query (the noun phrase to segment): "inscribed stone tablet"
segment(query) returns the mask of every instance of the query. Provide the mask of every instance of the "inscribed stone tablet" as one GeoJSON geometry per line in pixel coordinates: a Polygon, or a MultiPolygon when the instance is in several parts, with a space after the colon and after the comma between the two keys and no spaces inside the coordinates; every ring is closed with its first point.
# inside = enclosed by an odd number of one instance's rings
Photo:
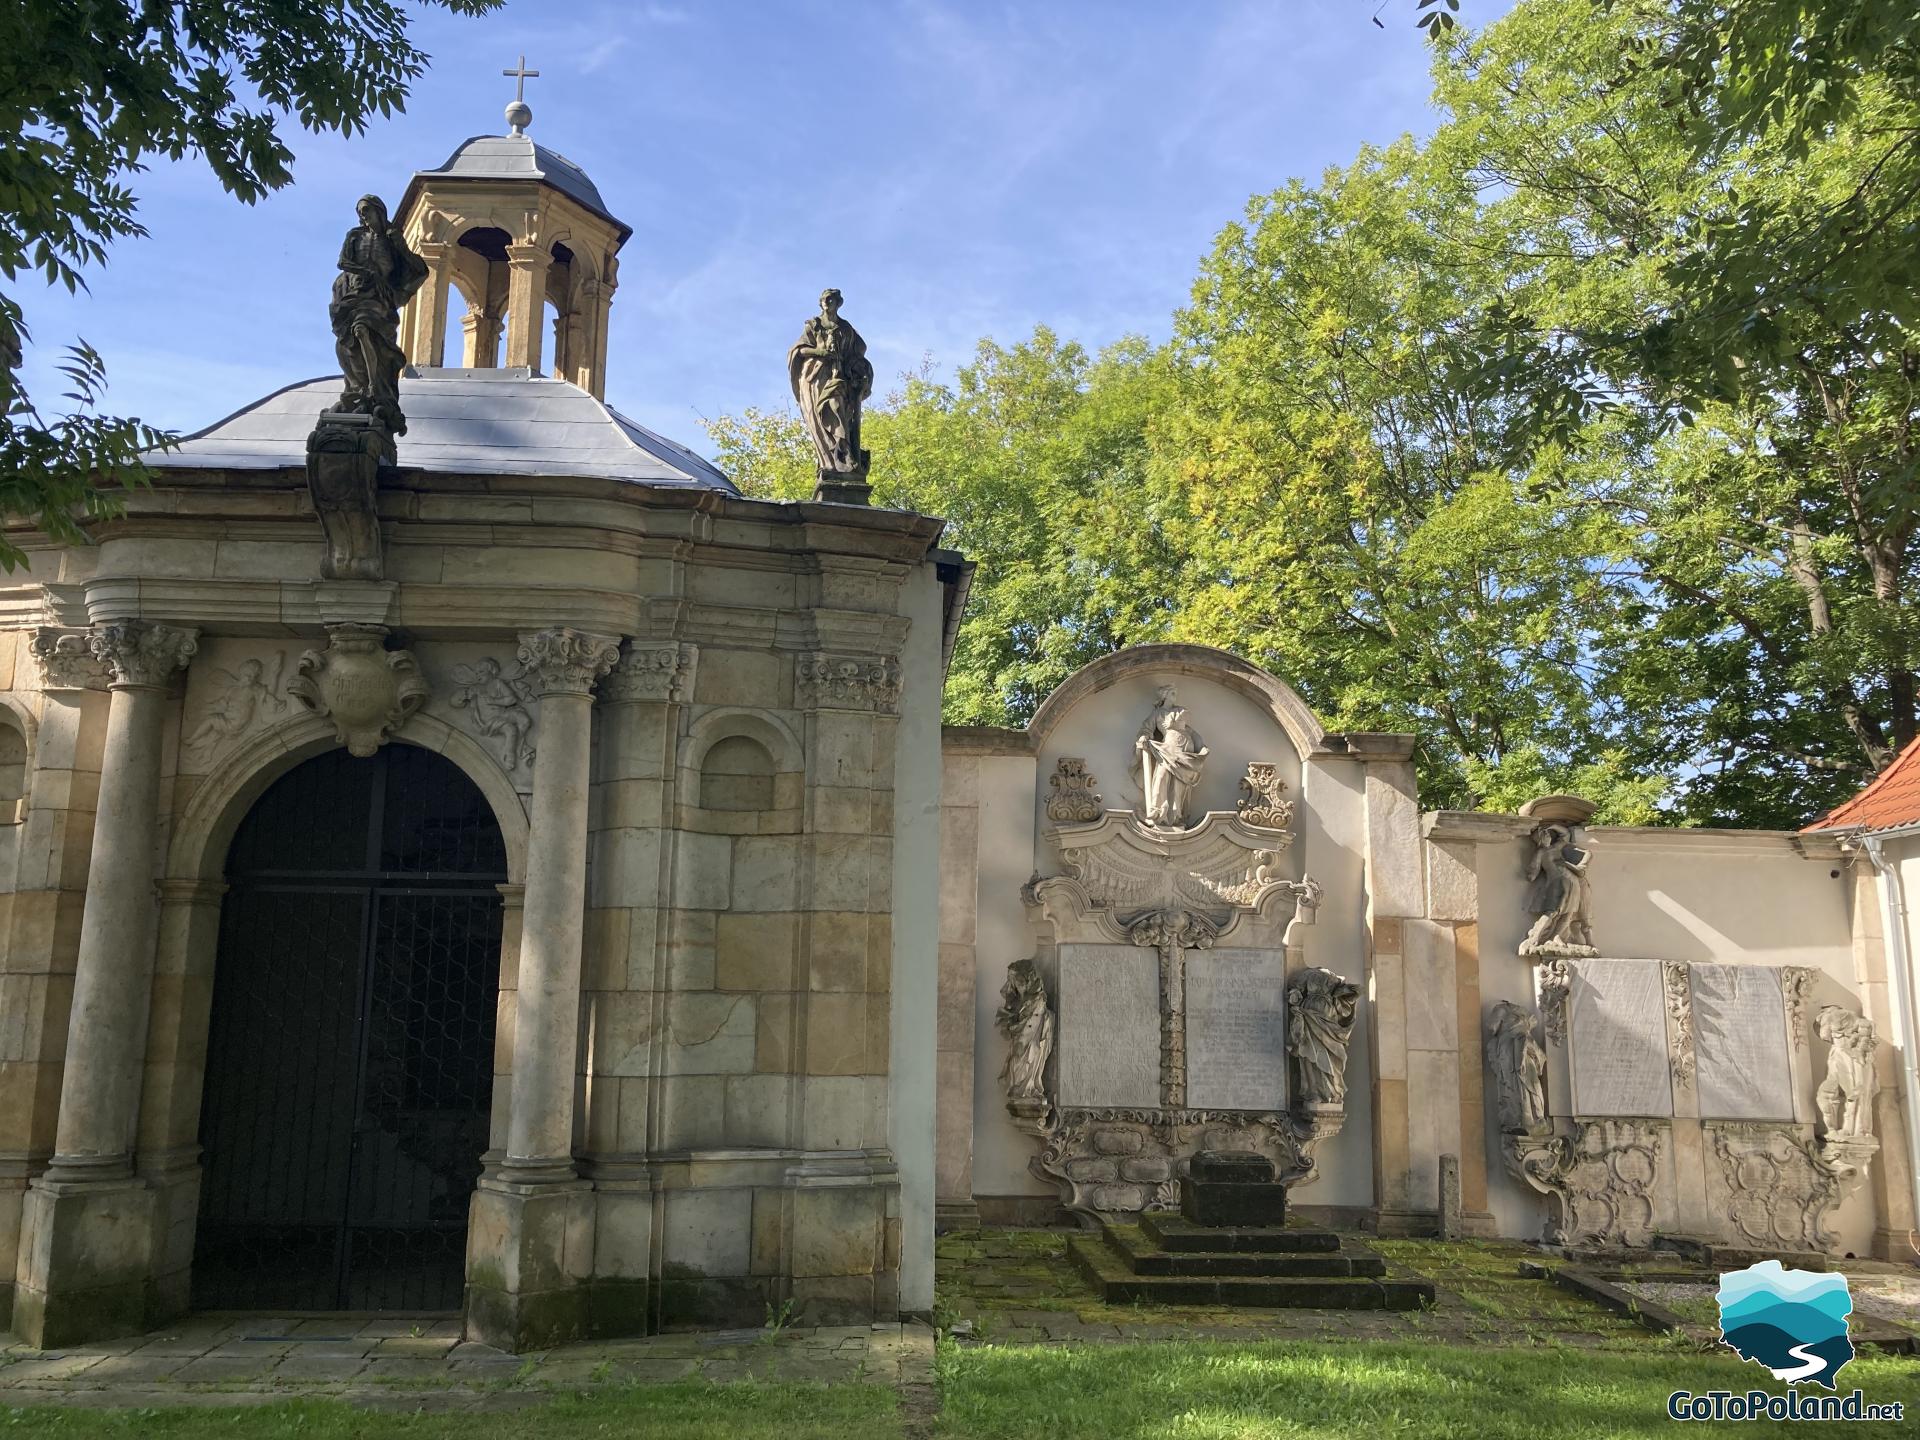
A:
{"type": "Polygon", "coordinates": [[[1793,1106],[1784,997],[1777,971],[1767,966],[1699,964],[1690,966],[1698,1095],[1702,1119],[1792,1120],[1793,1106]]]}
{"type": "Polygon", "coordinates": [[[1572,960],[1572,983],[1569,1001],[1569,1055],[1573,1114],[1584,1117],[1625,1116],[1671,1116],[1673,1112],[1661,964],[1653,960],[1588,960],[1572,960]]]}
{"type": "Polygon", "coordinates": [[[1193,1109],[1280,1110],[1285,1104],[1284,954],[1276,950],[1226,949],[1186,952],[1186,1103],[1193,1109]]]}
{"type": "Polygon", "coordinates": [[[1150,948],[1126,945],[1073,944],[1060,946],[1058,1012],[1060,1105],[1073,1108],[1156,1107],[1160,1104],[1160,987],[1158,951],[1150,948]]]}

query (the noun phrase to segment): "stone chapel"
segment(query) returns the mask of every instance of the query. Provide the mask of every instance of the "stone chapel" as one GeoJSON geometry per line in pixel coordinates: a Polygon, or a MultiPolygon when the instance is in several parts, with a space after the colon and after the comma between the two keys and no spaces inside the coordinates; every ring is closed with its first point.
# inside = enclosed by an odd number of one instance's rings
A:
{"type": "MultiPolygon", "coordinates": [[[[1838,811],[1799,833],[1603,826],[1581,796],[1541,795],[1513,815],[1423,810],[1410,735],[1330,730],[1281,677],[1202,645],[1143,645],[1093,660],[1016,728],[940,725],[943,681],[972,571],[932,518],[870,505],[857,414],[873,374],[830,289],[787,360],[821,467],[813,501],[749,500],[711,464],[608,408],[608,325],[627,228],[581,169],[532,140],[518,100],[506,135],[478,137],[409,182],[395,211],[364,198],[331,309],[345,375],[295,383],[153,457],[157,480],[73,548],[9,521],[32,566],[0,584],[0,1320],[42,1347],[143,1330],[193,1310],[459,1312],[469,1338],[510,1349],[680,1327],[864,1322],[932,1309],[935,1226],[1073,1224],[1080,1273],[1110,1296],[1145,1299],[1174,1269],[1140,1247],[1205,1163],[1276,1176],[1302,1219],[1372,1233],[1509,1236],[1572,1252],[1906,1257],[1917,1232],[1916,989],[1902,876],[1920,812],[1888,803],[1838,811]]],[[[1406,1305],[1433,1291],[1371,1269],[1316,1288],[1314,1304],[1406,1305]]]]}
{"type": "Polygon", "coordinates": [[[32,561],[0,593],[0,1296],[16,1333],[41,1346],[153,1327],[188,1309],[465,1311],[469,1335],[517,1350],[571,1335],[761,1322],[770,1304],[815,1321],[858,1321],[931,1307],[934,976],[940,686],[967,572],[934,519],[852,503],[775,504],[743,498],[713,465],[607,407],[608,319],[629,229],[579,167],[528,137],[529,108],[516,101],[508,134],[476,137],[409,181],[392,220],[426,271],[400,317],[402,434],[364,511],[316,502],[308,480],[340,378],[295,382],[153,458],[157,480],[78,548],[11,526],[32,561]]]}

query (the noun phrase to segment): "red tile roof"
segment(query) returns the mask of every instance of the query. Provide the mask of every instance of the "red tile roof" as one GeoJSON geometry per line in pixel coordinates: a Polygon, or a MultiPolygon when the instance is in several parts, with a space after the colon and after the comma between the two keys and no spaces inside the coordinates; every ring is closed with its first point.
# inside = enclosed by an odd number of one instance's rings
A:
{"type": "Polygon", "coordinates": [[[1807,826],[1805,830],[1859,829],[1881,830],[1920,822],[1920,738],[1910,743],[1891,764],[1851,798],[1807,826]]]}

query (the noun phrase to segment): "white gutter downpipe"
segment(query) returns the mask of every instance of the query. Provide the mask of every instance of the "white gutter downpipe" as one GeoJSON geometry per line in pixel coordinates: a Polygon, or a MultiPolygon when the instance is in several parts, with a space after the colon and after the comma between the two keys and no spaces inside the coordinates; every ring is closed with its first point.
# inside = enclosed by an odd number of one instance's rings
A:
{"type": "Polygon", "coordinates": [[[1886,855],[1883,842],[1891,835],[1907,832],[1916,827],[1902,827],[1897,831],[1875,834],[1861,833],[1856,839],[1876,871],[1882,897],[1890,998],[1900,1045],[1900,1064],[1910,1187],[1914,1214],[1920,1218],[1920,1051],[1916,1047],[1916,999],[1912,959],[1908,943],[1908,915],[1900,874],[1886,855]]]}

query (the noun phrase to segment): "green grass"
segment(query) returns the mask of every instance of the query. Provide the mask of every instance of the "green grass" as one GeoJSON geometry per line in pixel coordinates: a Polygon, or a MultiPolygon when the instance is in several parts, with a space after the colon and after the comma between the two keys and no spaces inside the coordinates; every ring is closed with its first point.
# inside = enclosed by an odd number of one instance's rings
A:
{"type": "Polygon", "coordinates": [[[148,1437],[192,1437],[196,1440],[368,1440],[432,1440],[538,1436],[542,1440],[585,1440],[589,1437],[644,1436],[652,1440],[895,1440],[901,1433],[896,1393],[886,1386],[685,1382],[670,1384],[605,1388],[577,1395],[563,1395],[528,1406],[480,1413],[371,1411],[336,1401],[304,1400],[252,1407],[171,1406],[132,1410],[106,1410],[41,1407],[0,1412],[0,1435],[57,1437],[62,1440],[144,1440],[148,1437]]]}
{"type": "MultiPolygon", "coordinates": [[[[1649,1347],[1638,1354],[1554,1346],[1522,1350],[1397,1344],[1364,1346],[1287,1343],[1186,1343],[1075,1347],[943,1347],[940,1362],[944,1407],[938,1434],[950,1440],[1250,1440],[1406,1436],[1429,1440],[1598,1440],[1603,1437],[1739,1433],[1748,1427],[1691,1423],[1679,1430],[1664,1411],[1670,1391],[1781,1389],[1763,1370],[1732,1357],[1649,1347]]],[[[1840,1374],[1846,1391],[1858,1385],[1870,1402],[1903,1401],[1910,1419],[1901,1424],[1858,1423],[1835,1427],[1850,1436],[1911,1435],[1920,1400],[1920,1366],[1911,1360],[1879,1357],[1856,1360],[1840,1374]]]]}

